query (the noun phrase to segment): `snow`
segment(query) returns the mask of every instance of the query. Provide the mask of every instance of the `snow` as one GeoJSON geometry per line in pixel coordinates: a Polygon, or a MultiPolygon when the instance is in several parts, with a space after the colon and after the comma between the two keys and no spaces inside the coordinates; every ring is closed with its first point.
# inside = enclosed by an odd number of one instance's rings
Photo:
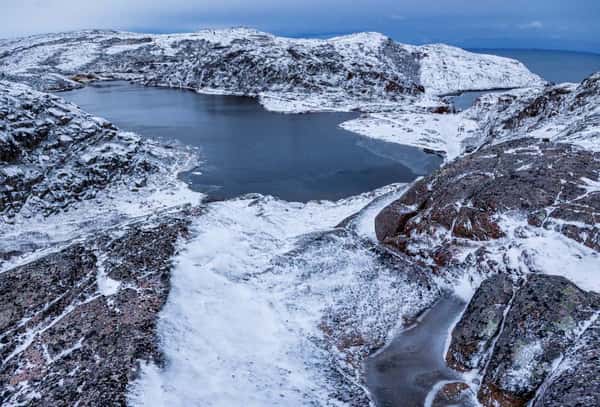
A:
{"type": "Polygon", "coordinates": [[[600,278],[593,270],[600,270],[600,256],[596,251],[570,239],[556,231],[529,227],[526,221],[513,216],[504,216],[499,224],[507,233],[509,239],[513,240],[509,258],[513,268],[520,269],[530,272],[539,272],[550,275],[556,275],[565,277],[584,290],[600,292],[600,278]],[[528,256],[523,256],[524,252],[528,256]],[[515,233],[518,229],[519,233],[515,233]]]}
{"type": "Polygon", "coordinates": [[[259,103],[267,110],[272,112],[281,113],[294,114],[314,112],[341,111],[350,111],[353,106],[347,106],[327,107],[327,101],[318,96],[305,96],[304,98],[289,96],[284,96],[271,92],[264,92],[259,95],[259,103]]]}
{"type": "Polygon", "coordinates": [[[464,141],[477,135],[478,125],[474,120],[466,118],[463,114],[441,114],[410,112],[402,112],[398,113],[380,113],[372,114],[342,123],[341,128],[372,138],[388,142],[403,144],[445,153],[447,160],[452,160],[461,154],[464,141]]]}
{"type": "Polygon", "coordinates": [[[369,239],[373,242],[377,242],[374,219],[384,208],[393,202],[401,198],[408,188],[410,184],[393,184],[379,190],[382,191],[386,191],[379,198],[375,199],[359,212],[353,222],[356,232],[360,235],[369,239]]]}
{"type": "Polygon", "coordinates": [[[82,48],[82,46],[76,47],[66,46],[61,55],[61,62],[57,67],[61,70],[71,72],[76,71],[87,64],[93,62],[99,53],[98,44],[88,44],[82,48]]]}
{"type": "Polygon", "coordinates": [[[103,264],[106,258],[102,256],[98,256],[97,263],[97,272],[96,281],[99,293],[104,296],[107,297],[111,296],[115,294],[119,291],[121,284],[120,282],[109,277],[107,273],[103,264]]]}
{"type": "Polygon", "coordinates": [[[448,287],[453,294],[464,301],[465,303],[469,302],[484,279],[484,277],[480,275],[471,275],[468,273],[464,273],[454,280],[450,282],[449,287],[448,287]]]}
{"type": "Polygon", "coordinates": [[[537,360],[544,354],[544,349],[542,343],[539,341],[534,341],[523,344],[517,345],[513,358],[513,362],[502,377],[501,382],[503,388],[510,389],[517,391],[521,389],[527,389],[534,372],[531,370],[535,369],[537,360]]]}
{"type": "Polygon", "coordinates": [[[421,82],[428,93],[440,95],[472,90],[481,90],[505,88],[513,88],[539,86],[545,83],[540,77],[532,73],[521,63],[512,59],[491,55],[472,53],[462,49],[442,44],[432,44],[415,48],[423,57],[421,61],[421,82]]]}
{"type": "MultiPolygon", "coordinates": [[[[194,223],[195,238],[183,246],[172,275],[172,290],[159,321],[159,334],[167,362],[163,371],[148,363],[144,366],[142,378],[131,387],[131,404],[143,406],[192,405],[220,406],[241,405],[255,406],[274,405],[335,405],[330,396],[338,385],[325,372],[338,368],[330,366],[332,356],[323,344],[323,331],[318,327],[329,313],[349,309],[354,329],[366,338],[378,334],[383,341],[405,313],[419,309],[431,298],[419,299],[409,294],[416,289],[409,282],[399,283],[398,271],[380,270],[370,251],[357,248],[359,237],[337,236],[332,228],[386,190],[334,202],[289,203],[268,197],[254,196],[210,204],[208,212],[194,223]],[[312,240],[323,233],[332,240],[312,240]],[[380,273],[379,278],[367,277],[374,272],[380,273]]],[[[347,366],[343,354],[333,358],[342,366],[347,366]]]]}

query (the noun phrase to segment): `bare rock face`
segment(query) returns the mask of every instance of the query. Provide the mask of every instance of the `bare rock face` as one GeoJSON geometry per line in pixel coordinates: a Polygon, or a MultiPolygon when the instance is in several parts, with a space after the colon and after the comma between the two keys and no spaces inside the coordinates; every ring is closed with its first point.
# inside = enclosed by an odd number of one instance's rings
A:
{"type": "Polygon", "coordinates": [[[452,382],[443,386],[437,394],[432,403],[432,407],[458,406],[475,407],[476,403],[473,402],[474,398],[472,393],[472,389],[465,383],[461,382],[452,382]]]}
{"type": "Polygon", "coordinates": [[[597,327],[588,328],[600,311],[600,303],[596,294],[583,291],[563,277],[540,275],[531,275],[516,291],[512,299],[513,282],[502,276],[491,277],[481,285],[453,332],[447,359],[450,365],[460,370],[483,369],[483,381],[478,392],[478,398],[484,406],[514,407],[527,405],[538,393],[542,394],[536,405],[558,405],[559,389],[561,400],[582,400],[593,399],[600,389],[594,379],[596,370],[593,366],[595,351],[593,347],[597,340],[597,327]],[[567,369],[572,369],[573,376],[566,380],[567,369]],[[571,365],[573,359],[581,361],[581,365],[571,365]],[[591,368],[582,369],[587,364],[591,368]],[[562,382],[559,377],[566,378],[562,382]]]}
{"type": "Polygon", "coordinates": [[[529,224],[559,231],[568,237],[596,250],[600,250],[600,237],[597,220],[600,213],[600,195],[592,193],[599,177],[598,164],[600,153],[591,152],[568,144],[556,144],[534,139],[520,139],[488,147],[453,162],[415,184],[403,197],[386,208],[375,219],[378,240],[403,252],[431,257],[440,265],[448,264],[451,259],[452,245],[460,240],[485,241],[501,238],[504,234],[498,222],[498,216],[510,211],[517,212],[528,218],[529,224]]]}
{"type": "Polygon", "coordinates": [[[2,361],[0,369],[0,402],[13,404],[43,406],[72,405],[125,405],[127,385],[136,375],[140,359],[161,363],[154,330],[157,316],[168,295],[171,259],[175,252],[177,239],[186,233],[187,223],[184,213],[127,226],[113,233],[107,233],[70,246],[0,274],[0,332],[0,356],[2,361]]]}
{"type": "Polygon", "coordinates": [[[529,277],[527,282],[517,293],[504,322],[504,327],[499,336],[487,368],[478,397],[486,405],[497,403],[504,406],[523,406],[533,398],[536,392],[552,371],[554,362],[569,349],[581,333],[582,328],[598,311],[598,304],[594,296],[581,290],[563,277],[533,275],[529,277]]]}
{"type": "Polygon", "coordinates": [[[511,279],[503,275],[496,275],[484,281],[476,292],[459,322],[452,331],[451,343],[446,358],[448,365],[456,370],[465,371],[480,367],[486,352],[490,349],[494,338],[498,335],[504,316],[504,312],[513,295],[513,283],[511,279]]]}
{"type": "Polygon", "coordinates": [[[535,401],[533,405],[537,407],[584,406],[593,406],[600,405],[600,391],[598,381],[600,374],[600,320],[596,319],[577,341],[573,347],[569,350],[547,383],[543,392],[535,401]]]}

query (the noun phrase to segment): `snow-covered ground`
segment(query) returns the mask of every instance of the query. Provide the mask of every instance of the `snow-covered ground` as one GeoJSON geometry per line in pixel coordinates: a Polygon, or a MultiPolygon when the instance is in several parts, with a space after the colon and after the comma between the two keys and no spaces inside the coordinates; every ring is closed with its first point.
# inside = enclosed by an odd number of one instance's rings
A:
{"type": "MultiPolygon", "coordinates": [[[[405,316],[410,318],[433,302],[441,289],[450,289],[467,301],[483,277],[468,269],[453,280],[447,276],[432,277],[430,292],[377,256],[374,220],[379,211],[402,195],[407,186],[395,185],[335,202],[293,203],[258,195],[208,204],[192,224],[192,240],[181,244],[181,253],[175,258],[169,298],[159,320],[159,333],[166,366],[144,365],[142,377],[130,386],[130,401],[135,405],[155,406],[186,405],[226,406],[237,405],[342,405],[344,394],[363,393],[360,362],[372,348],[385,344],[405,316]]],[[[281,38],[245,28],[172,35],[152,35],[99,31],[33,37],[1,42],[2,72],[24,78],[42,65],[58,76],[86,72],[90,66],[104,69],[103,74],[122,74],[105,70],[116,61],[130,61],[149,56],[170,66],[157,77],[148,72],[133,73],[132,79],[148,79],[152,85],[189,87],[199,92],[255,95],[268,110],[291,113],[311,111],[360,109],[373,112],[342,124],[344,128],[372,138],[444,152],[448,161],[460,157],[468,146],[473,148],[526,135],[573,143],[595,151],[598,147],[598,103],[577,104],[579,94],[589,94],[589,88],[566,85],[553,91],[569,95],[562,99],[539,85],[543,82],[518,62],[499,57],[483,56],[443,45],[415,47],[396,44],[380,34],[366,33],[323,40],[300,40],[281,38]],[[341,71],[331,77],[321,72],[310,79],[326,85],[308,93],[280,82],[258,82],[248,88],[222,87],[229,82],[229,72],[219,72],[205,83],[204,65],[190,63],[194,54],[189,44],[247,52],[259,66],[288,73],[299,54],[316,64],[331,59],[341,71]],[[384,92],[368,94],[364,99],[356,96],[367,82],[353,81],[352,63],[384,72],[403,84],[423,85],[427,94],[405,100],[379,98],[384,92]],[[435,95],[464,90],[529,86],[533,88],[482,97],[474,107],[458,114],[431,113],[438,101],[435,95]],[[404,60],[381,59],[382,49],[395,51],[404,60]],[[543,113],[531,117],[531,103],[543,113]],[[506,120],[524,116],[510,126],[504,126],[506,120]]],[[[16,219],[3,226],[1,248],[8,253],[16,246],[55,247],[74,238],[185,204],[199,204],[203,196],[192,192],[176,178],[177,167],[161,185],[135,192],[109,189],[93,200],[78,204],[65,213],[16,219]]],[[[462,259],[485,244],[488,258],[521,273],[537,272],[564,275],[586,290],[600,291],[598,281],[590,272],[600,264],[597,252],[550,230],[528,226],[524,220],[506,216],[500,224],[506,234],[504,238],[467,247],[462,259]]],[[[100,272],[97,277],[100,290],[113,293],[115,286],[100,272]]],[[[12,259],[3,269],[26,262],[44,251],[12,259]]],[[[589,194],[598,193],[598,181],[588,179],[589,194]]]]}
{"type": "Polygon", "coordinates": [[[464,91],[510,88],[519,88],[536,86],[541,84],[540,80],[534,75],[519,61],[493,55],[478,54],[466,51],[460,48],[450,46],[443,44],[433,44],[416,47],[416,51],[422,55],[420,78],[423,85],[428,93],[440,95],[464,91]]]}
{"type": "MultiPolygon", "coordinates": [[[[323,327],[329,315],[335,314],[346,319],[337,329],[348,329],[368,342],[378,343],[384,341],[403,315],[415,313],[433,299],[432,295],[415,295],[420,289],[396,271],[382,267],[372,252],[360,244],[363,227],[357,227],[358,233],[336,233],[336,225],[385,192],[398,193],[397,187],[384,189],[335,202],[290,203],[267,197],[257,196],[210,204],[208,212],[194,223],[195,237],[175,260],[171,295],[160,317],[159,332],[167,364],[162,370],[152,365],[145,365],[142,379],[133,385],[131,399],[134,405],[155,406],[184,405],[223,406],[240,405],[256,406],[273,405],[339,405],[332,395],[339,391],[340,381],[330,376],[334,371],[346,372],[347,386],[360,386],[360,378],[353,376],[356,366],[348,368],[346,360],[353,349],[340,349],[332,354],[323,327]]],[[[368,209],[360,223],[372,222],[375,212],[368,209]]]]}
{"type": "Polygon", "coordinates": [[[477,122],[466,117],[462,114],[441,114],[410,112],[403,112],[399,113],[374,113],[341,124],[344,129],[372,138],[389,142],[408,145],[444,153],[447,160],[456,159],[463,151],[465,142],[476,137],[479,126],[477,122]]]}
{"type": "Polygon", "coordinates": [[[594,250],[570,239],[558,232],[529,226],[526,219],[521,219],[517,216],[509,215],[502,218],[501,225],[506,232],[508,238],[494,243],[491,257],[496,256],[496,260],[505,262],[509,268],[520,271],[522,273],[540,273],[565,277],[581,288],[582,290],[600,292],[600,277],[592,270],[600,270],[600,254],[594,250]]]}

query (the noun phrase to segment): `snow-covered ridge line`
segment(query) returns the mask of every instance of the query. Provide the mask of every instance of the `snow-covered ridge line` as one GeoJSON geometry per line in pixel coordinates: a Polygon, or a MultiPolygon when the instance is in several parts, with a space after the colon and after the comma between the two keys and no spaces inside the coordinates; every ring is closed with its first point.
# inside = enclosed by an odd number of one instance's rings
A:
{"type": "Polygon", "coordinates": [[[66,89],[81,86],[80,82],[104,76],[134,79],[147,84],[190,88],[196,90],[265,97],[267,106],[273,106],[272,99],[289,100],[289,106],[279,102],[275,108],[284,111],[299,111],[298,103],[309,99],[307,110],[323,109],[380,111],[382,106],[405,105],[426,94],[434,95],[473,89],[522,87],[543,84],[542,80],[516,61],[505,58],[472,53],[445,45],[415,46],[400,44],[379,33],[360,33],[327,39],[297,39],[280,37],[247,28],[207,30],[186,34],[144,34],[93,30],[35,36],[0,42],[0,74],[11,80],[26,82],[41,90],[66,89]]]}

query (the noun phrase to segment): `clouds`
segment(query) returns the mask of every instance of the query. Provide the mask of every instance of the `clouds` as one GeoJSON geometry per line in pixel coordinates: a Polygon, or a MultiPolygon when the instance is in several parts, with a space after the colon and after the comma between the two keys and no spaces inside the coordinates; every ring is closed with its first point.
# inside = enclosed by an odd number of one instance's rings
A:
{"type": "Polygon", "coordinates": [[[533,30],[541,29],[545,26],[544,25],[541,21],[537,20],[535,20],[527,23],[518,25],[518,28],[525,30],[530,29],[535,29],[533,30]]]}
{"type": "Polygon", "coordinates": [[[600,0],[530,0],[526,1],[508,0],[352,0],[174,0],[164,1],[138,0],[0,0],[0,37],[91,28],[110,28],[135,31],[164,32],[192,31],[204,28],[244,25],[279,34],[293,36],[313,36],[361,31],[379,31],[405,42],[420,43],[427,41],[445,42],[467,47],[504,46],[528,46],[556,36],[558,27],[576,27],[560,32],[564,47],[573,48],[585,43],[586,49],[600,48],[600,0]]]}

